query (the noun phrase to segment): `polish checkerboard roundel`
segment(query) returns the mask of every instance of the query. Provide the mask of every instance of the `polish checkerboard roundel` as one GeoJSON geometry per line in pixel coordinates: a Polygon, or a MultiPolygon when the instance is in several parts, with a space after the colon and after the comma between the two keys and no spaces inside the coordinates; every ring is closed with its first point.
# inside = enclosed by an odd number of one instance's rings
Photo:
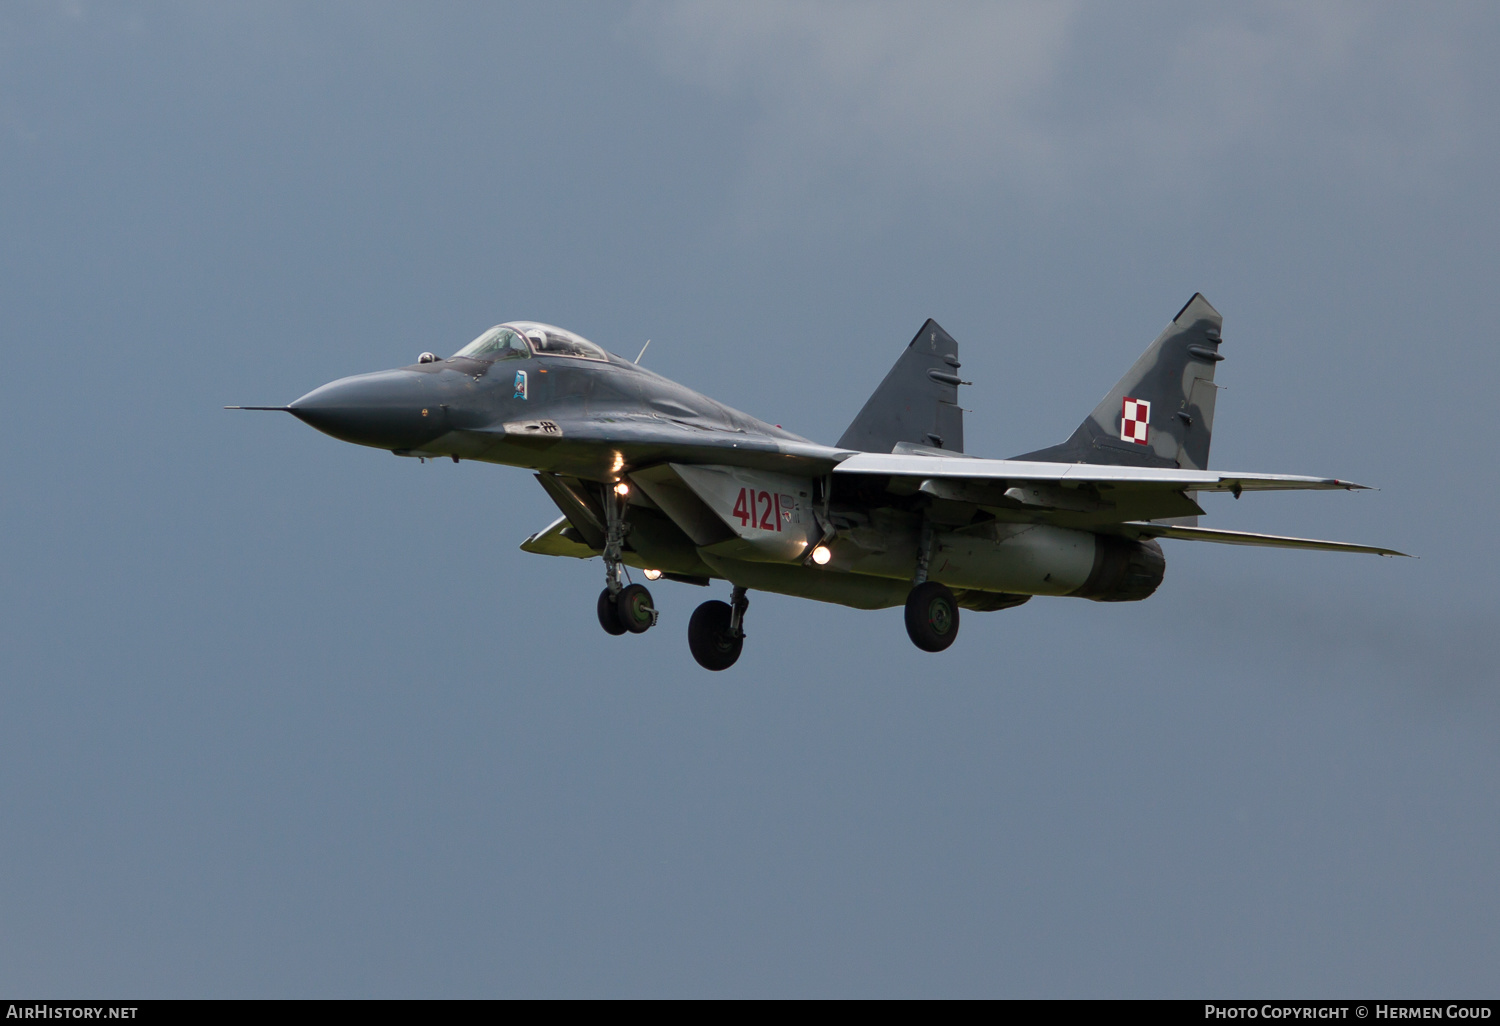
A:
{"type": "Polygon", "coordinates": [[[1122,440],[1144,445],[1148,444],[1150,409],[1150,402],[1127,397],[1123,401],[1120,436],[1122,440]]]}

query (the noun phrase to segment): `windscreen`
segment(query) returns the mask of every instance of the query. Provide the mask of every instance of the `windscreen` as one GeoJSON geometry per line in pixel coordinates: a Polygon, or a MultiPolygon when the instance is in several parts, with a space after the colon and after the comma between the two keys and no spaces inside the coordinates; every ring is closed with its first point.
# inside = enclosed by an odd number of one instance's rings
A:
{"type": "Polygon", "coordinates": [[[489,329],[459,351],[453,356],[476,359],[491,360],[530,357],[530,351],[523,336],[513,328],[507,325],[499,325],[489,329]]]}

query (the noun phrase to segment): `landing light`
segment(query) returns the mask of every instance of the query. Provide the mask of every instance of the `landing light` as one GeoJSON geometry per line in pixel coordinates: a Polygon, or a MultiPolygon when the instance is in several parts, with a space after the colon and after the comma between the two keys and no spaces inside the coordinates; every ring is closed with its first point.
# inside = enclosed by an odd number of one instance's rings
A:
{"type": "Polygon", "coordinates": [[[630,490],[629,485],[623,481],[616,484],[614,488],[615,494],[622,497],[628,495],[630,490]]]}
{"type": "Polygon", "coordinates": [[[660,579],[662,575],[662,571],[654,569],[647,569],[643,571],[643,573],[647,580],[654,581],[660,579]]]}
{"type": "Polygon", "coordinates": [[[813,549],[812,556],[813,562],[820,566],[828,564],[831,559],[831,550],[826,546],[820,544],[813,549]]]}

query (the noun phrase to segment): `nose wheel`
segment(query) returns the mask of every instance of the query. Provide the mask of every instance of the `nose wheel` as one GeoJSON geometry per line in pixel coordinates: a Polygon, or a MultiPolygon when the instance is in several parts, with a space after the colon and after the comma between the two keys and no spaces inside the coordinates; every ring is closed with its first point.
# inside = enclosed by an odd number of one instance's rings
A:
{"type": "Polygon", "coordinates": [[[656,624],[659,617],[659,611],[654,607],[650,593],[644,585],[632,584],[621,589],[615,600],[615,609],[619,621],[625,630],[634,633],[642,633],[656,624]]]}
{"type": "Polygon", "coordinates": [[[599,623],[606,633],[617,636],[627,633],[643,633],[657,623],[660,615],[647,588],[639,584],[631,584],[620,589],[617,594],[612,595],[608,586],[601,591],[596,604],[599,623]]]}
{"type": "Polygon", "coordinates": [[[716,600],[703,603],[694,612],[689,622],[689,646],[694,659],[707,670],[716,671],[727,669],[735,663],[741,654],[744,640],[743,617],[749,603],[744,588],[737,587],[733,590],[731,604],[716,600]]]}
{"type": "Polygon", "coordinates": [[[600,624],[606,633],[616,636],[626,633],[627,629],[620,619],[614,596],[607,587],[601,591],[597,603],[597,613],[600,624]]]}

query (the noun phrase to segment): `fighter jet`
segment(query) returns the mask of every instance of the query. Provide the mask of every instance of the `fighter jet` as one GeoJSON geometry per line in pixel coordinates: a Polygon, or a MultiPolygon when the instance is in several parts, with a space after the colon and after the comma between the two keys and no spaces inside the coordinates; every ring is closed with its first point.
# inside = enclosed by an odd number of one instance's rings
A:
{"type": "Polygon", "coordinates": [[[1001,460],[965,454],[958,345],[933,319],[924,323],[835,446],[822,445],[737,411],[561,328],[533,321],[511,321],[491,327],[446,360],[426,352],[411,366],[338,379],[282,407],[230,407],[283,410],[332,437],[418,459],[469,460],[531,469],[561,516],[520,543],[527,553],[603,560],[604,586],[597,599],[598,622],[609,635],[644,632],[657,624],[660,613],[646,585],[629,580],[629,567],[651,580],[730,585],[729,601],[704,601],[688,620],[689,649],[706,670],[725,670],[740,657],[751,588],[870,610],[904,605],[906,630],[917,648],[938,653],[955,642],[962,610],[996,612],[1047,595],[1107,602],[1142,601],[1164,580],[1165,560],[1158,538],[1403,556],[1381,547],[1198,527],[1200,492],[1362,488],[1336,478],[1208,470],[1223,317],[1196,293],[1068,439],[1057,445],[1001,460]]]}

